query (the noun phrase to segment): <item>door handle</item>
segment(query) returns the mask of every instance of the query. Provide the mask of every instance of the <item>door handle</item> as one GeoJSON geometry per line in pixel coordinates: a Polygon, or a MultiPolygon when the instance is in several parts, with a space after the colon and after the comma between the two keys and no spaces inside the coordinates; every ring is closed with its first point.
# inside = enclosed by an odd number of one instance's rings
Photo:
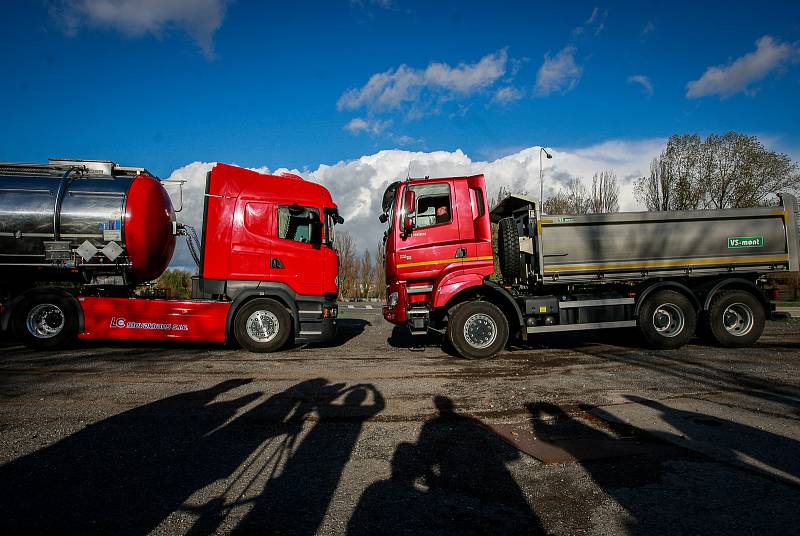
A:
{"type": "Polygon", "coordinates": [[[277,258],[273,258],[270,264],[271,268],[278,269],[283,269],[284,265],[281,260],[277,258]]]}
{"type": "Polygon", "coordinates": [[[466,257],[466,252],[467,254],[466,248],[459,248],[456,250],[455,257],[456,258],[462,258],[466,257]]]}

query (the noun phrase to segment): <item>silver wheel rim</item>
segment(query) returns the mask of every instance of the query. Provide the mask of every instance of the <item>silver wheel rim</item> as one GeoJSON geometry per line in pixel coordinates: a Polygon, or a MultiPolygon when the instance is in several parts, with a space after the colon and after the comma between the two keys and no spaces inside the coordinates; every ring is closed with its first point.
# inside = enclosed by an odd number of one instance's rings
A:
{"type": "Polygon", "coordinates": [[[735,303],[728,306],[723,313],[722,317],[724,329],[733,336],[742,336],[746,335],[752,330],[754,323],[754,315],[750,307],[742,303],[735,303]]]}
{"type": "Polygon", "coordinates": [[[683,310],[677,305],[670,303],[666,303],[658,306],[653,313],[652,323],[657,332],[662,336],[671,338],[676,336],[682,332],[685,326],[685,316],[683,310]]]}
{"type": "Polygon", "coordinates": [[[264,310],[260,310],[252,313],[248,318],[246,322],[246,330],[248,335],[252,340],[263,343],[269,342],[276,338],[280,329],[280,324],[276,315],[270,311],[264,310]]]}
{"type": "Polygon", "coordinates": [[[463,334],[466,341],[471,347],[478,349],[483,349],[492,345],[496,339],[498,330],[496,322],[489,315],[482,313],[472,314],[466,321],[463,330],[463,334]]]}
{"type": "Polygon", "coordinates": [[[48,303],[43,303],[35,306],[27,313],[26,324],[29,333],[35,337],[41,339],[48,339],[56,336],[62,331],[65,325],[65,316],[63,311],[58,306],[48,303]]]}

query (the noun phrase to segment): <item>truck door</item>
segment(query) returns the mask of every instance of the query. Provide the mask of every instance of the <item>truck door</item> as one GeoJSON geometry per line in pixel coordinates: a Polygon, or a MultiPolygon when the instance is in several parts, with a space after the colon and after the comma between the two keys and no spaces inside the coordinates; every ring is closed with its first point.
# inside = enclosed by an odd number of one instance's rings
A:
{"type": "Polygon", "coordinates": [[[477,272],[483,275],[491,275],[494,270],[494,265],[492,247],[492,233],[485,193],[485,181],[483,175],[476,175],[457,183],[456,194],[457,205],[462,208],[459,213],[459,226],[462,245],[468,250],[463,267],[465,271],[477,272]]]}
{"type": "Polygon", "coordinates": [[[272,205],[274,217],[272,246],[270,260],[270,279],[277,282],[285,283],[299,295],[321,295],[323,278],[325,272],[322,251],[322,236],[323,222],[319,208],[285,204],[283,205],[272,205]]]}
{"type": "Polygon", "coordinates": [[[269,263],[271,247],[270,239],[271,217],[270,204],[258,201],[242,199],[237,200],[236,215],[231,233],[230,274],[232,279],[261,280],[268,279],[270,271],[269,263]]]}
{"type": "MultiPolygon", "coordinates": [[[[409,186],[415,195],[414,207],[403,207],[400,224],[396,226],[397,239],[396,264],[399,278],[435,278],[447,271],[460,270],[462,265],[462,259],[467,256],[467,250],[461,242],[459,230],[459,213],[462,209],[457,202],[453,190],[453,181],[440,181],[436,180],[409,186]],[[413,228],[410,233],[403,230],[402,220],[403,216],[412,218],[413,228]]],[[[402,192],[400,199],[405,197],[402,192]]]]}

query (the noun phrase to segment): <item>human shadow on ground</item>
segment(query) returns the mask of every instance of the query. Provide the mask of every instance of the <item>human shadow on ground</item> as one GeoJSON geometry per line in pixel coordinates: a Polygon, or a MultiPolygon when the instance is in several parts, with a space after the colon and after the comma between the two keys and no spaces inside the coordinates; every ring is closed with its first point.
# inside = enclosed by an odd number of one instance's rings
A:
{"type": "Polygon", "coordinates": [[[524,494],[506,466],[507,462],[518,459],[520,453],[492,434],[475,419],[457,414],[449,397],[437,396],[434,400],[439,414],[425,423],[416,443],[400,443],[392,459],[392,473],[390,478],[373,484],[365,490],[348,524],[348,536],[385,535],[537,534],[542,532],[539,521],[531,509],[524,494]]]}
{"type": "Polygon", "coordinates": [[[296,384],[259,402],[264,393],[254,392],[237,396],[233,391],[248,384],[250,380],[230,380],[206,389],[173,396],[112,416],[39,450],[0,467],[0,486],[4,493],[0,505],[0,533],[146,534],[175,512],[186,512],[193,519],[192,534],[207,534],[231,530],[240,520],[225,518],[235,506],[253,509],[244,521],[252,531],[313,535],[322,519],[364,421],[383,408],[383,398],[371,385],[346,386],[318,378],[296,384]],[[240,492],[251,484],[242,480],[256,472],[262,487],[247,496],[240,492]],[[282,477],[271,478],[277,462],[282,467],[282,477]],[[344,420],[335,427],[325,426],[327,420],[344,420]],[[264,515],[265,508],[280,508],[269,516],[264,515]]]}
{"type": "MultiPolygon", "coordinates": [[[[759,469],[743,468],[731,463],[738,453],[743,451],[767,464],[789,471],[796,471],[798,446],[796,442],[756,428],[694,412],[674,410],[656,401],[638,398],[632,400],[657,410],[659,417],[672,425],[683,437],[676,448],[653,448],[651,453],[585,460],[586,445],[574,439],[609,438],[605,434],[552,404],[546,403],[529,404],[532,427],[538,441],[552,442],[565,450],[575,449],[575,456],[597,486],[624,511],[615,514],[612,506],[604,505],[605,516],[622,526],[626,533],[633,535],[674,534],[779,534],[795,524],[796,510],[790,506],[800,501],[800,487],[785,482],[759,469]],[[711,443],[716,451],[713,458],[697,452],[700,448],[692,442],[711,443]],[[713,436],[701,431],[703,427],[714,428],[713,436]],[[772,452],[772,444],[779,452],[772,452]]],[[[660,440],[675,439],[657,435],[649,437],[656,447],[660,440]]],[[[617,530],[610,526],[603,529],[613,533],[617,530]]],[[[598,505],[603,505],[602,499],[594,498],[598,505]]]]}

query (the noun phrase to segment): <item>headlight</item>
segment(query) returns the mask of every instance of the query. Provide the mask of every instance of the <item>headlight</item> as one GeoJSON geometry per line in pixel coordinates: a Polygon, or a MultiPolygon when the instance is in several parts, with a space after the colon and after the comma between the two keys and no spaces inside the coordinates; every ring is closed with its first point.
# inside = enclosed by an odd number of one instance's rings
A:
{"type": "Polygon", "coordinates": [[[398,302],[399,296],[398,292],[393,292],[388,295],[388,298],[387,303],[390,308],[392,308],[396,306],[398,302]]]}

